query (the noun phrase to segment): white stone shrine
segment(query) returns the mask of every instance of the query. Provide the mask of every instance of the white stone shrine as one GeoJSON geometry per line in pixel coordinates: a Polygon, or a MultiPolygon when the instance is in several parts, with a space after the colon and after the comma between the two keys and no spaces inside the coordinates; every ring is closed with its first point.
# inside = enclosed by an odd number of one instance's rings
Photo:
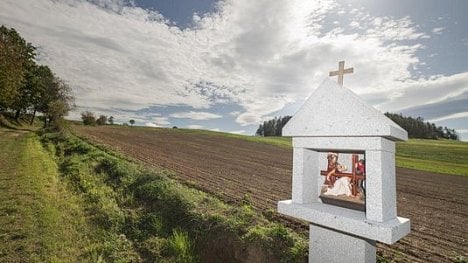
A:
{"type": "Polygon", "coordinates": [[[367,104],[351,91],[327,79],[315,90],[304,104],[283,129],[282,136],[292,136],[293,154],[292,199],[278,202],[279,213],[310,222],[309,262],[376,262],[376,241],[393,244],[410,232],[410,219],[397,217],[395,165],[395,141],[407,139],[407,132],[377,110],[367,104]],[[365,197],[362,210],[351,209],[325,203],[321,197],[325,177],[323,173],[327,152],[350,153],[356,152],[365,157],[365,197]]]}

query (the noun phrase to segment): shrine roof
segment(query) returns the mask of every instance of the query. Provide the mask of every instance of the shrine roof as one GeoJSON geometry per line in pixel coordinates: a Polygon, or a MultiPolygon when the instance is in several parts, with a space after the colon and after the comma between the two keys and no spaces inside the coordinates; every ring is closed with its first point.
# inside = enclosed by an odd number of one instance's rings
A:
{"type": "Polygon", "coordinates": [[[326,78],[320,85],[310,96],[298,111],[288,122],[284,127],[282,132],[283,136],[304,137],[334,137],[339,136],[356,137],[383,137],[393,140],[407,140],[407,132],[402,128],[376,109],[369,105],[349,89],[340,86],[336,83],[326,78]]]}

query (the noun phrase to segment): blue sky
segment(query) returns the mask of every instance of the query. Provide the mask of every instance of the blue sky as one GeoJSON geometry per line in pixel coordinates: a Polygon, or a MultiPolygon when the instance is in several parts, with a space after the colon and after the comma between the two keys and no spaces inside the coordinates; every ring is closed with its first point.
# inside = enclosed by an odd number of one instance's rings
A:
{"type": "Polygon", "coordinates": [[[368,0],[340,1],[327,0],[315,1],[269,1],[229,0],[223,1],[187,0],[88,0],[2,0],[0,4],[0,23],[15,28],[29,41],[38,47],[38,62],[49,66],[73,88],[78,108],[69,117],[77,119],[82,111],[89,110],[100,114],[113,115],[119,123],[134,118],[138,125],[154,126],[199,128],[249,134],[253,134],[261,121],[277,116],[293,114],[340,60],[346,60],[346,66],[353,66],[356,73],[345,76],[345,86],[359,95],[382,112],[387,111],[422,117],[439,125],[455,128],[464,140],[468,139],[468,21],[465,16],[468,9],[468,1],[431,1],[425,0],[401,1],[368,0]]]}

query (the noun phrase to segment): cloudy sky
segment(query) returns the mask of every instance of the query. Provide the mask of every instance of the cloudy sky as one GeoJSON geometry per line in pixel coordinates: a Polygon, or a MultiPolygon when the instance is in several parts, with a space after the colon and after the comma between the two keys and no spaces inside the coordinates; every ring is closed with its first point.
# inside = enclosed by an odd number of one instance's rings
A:
{"type": "Polygon", "coordinates": [[[276,116],[293,114],[324,78],[328,77],[328,72],[337,68],[338,61],[345,60],[347,66],[353,66],[355,74],[345,75],[345,85],[380,110],[422,117],[439,125],[455,128],[464,140],[468,140],[468,28],[468,1],[412,0],[359,0],[338,1],[328,0],[306,1],[227,0],[223,1],[200,0],[0,0],[0,24],[15,28],[30,42],[38,48],[38,62],[49,66],[72,87],[78,108],[69,117],[79,119],[79,113],[88,109],[98,114],[113,115],[119,123],[135,118],[137,125],[199,128],[253,134],[261,121],[276,116]]]}

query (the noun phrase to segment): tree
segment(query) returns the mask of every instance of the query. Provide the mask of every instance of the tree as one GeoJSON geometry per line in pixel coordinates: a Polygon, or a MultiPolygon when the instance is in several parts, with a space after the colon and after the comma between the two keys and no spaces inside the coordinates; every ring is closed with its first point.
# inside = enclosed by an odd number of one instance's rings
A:
{"type": "Polygon", "coordinates": [[[34,121],[37,111],[44,110],[47,108],[47,100],[48,94],[47,94],[49,86],[55,85],[55,78],[52,72],[49,67],[40,65],[41,66],[35,65],[28,72],[26,76],[26,85],[29,91],[26,96],[23,96],[24,99],[28,101],[28,106],[32,111],[32,115],[30,123],[32,125],[34,121]]]}
{"type": "Polygon", "coordinates": [[[99,125],[106,125],[108,120],[107,118],[108,117],[104,115],[100,115],[98,119],[96,120],[96,124],[99,125]]]}
{"type": "Polygon", "coordinates": [[[63,117],[67,115],[67,114],[70,110],[70,106],[66,101],[62,100],[55,100],[49,103],[48,111],[46,115],[49,120],[48,123],[48,127],[52,128],[54,130],[59,131],[63,130],[64,126],[64,121],[63,117]]]}
{"type": "Polygon", "coordinates": [[[94,113],[87,111],[81,113],[81,117],[84,125],[90,125],[95,126],[96,124],[96,118],[94,114],[94,113]]]}
{"type": "Polygon", "coordinates": [[[416,118],[403,116],[402,114],[386,113],[384,114],[408,132],[408,137],[412,138],[433,139],[443,138],[448,139],[455,140],[459,140],[459,136],[454,129],[450,129],[446,127],[437,126],[433,123],[428,122],[424,122],[424,120],[421,116],[416,118]]]}
{"type": "Polygon", "coordinates": [[[293,116],[285,116],[283,117],[279,116],[281,117],[276,117],[273,119],[266,121],[264,121],[264,123],[259,125],[259,127],[256,132],[256,135],[261,136],[282,136],[282,129],[291,118],[293,116]]]}
{"type": "Polygon", "coordinates": [[[114,123],[114,117],[112,116],[111,115],[108,119],[108,123],[111,125],[115,124],[114,123]]]}
{"type": "Polygon", "coordinates": [[[33,112],[31,120],[31,125],[37,112],[41,112],[44,120],[44,127],[52,126],[52,128],[61,129],[61,124],[63,124],[63,118],[74,106],[74,99],[71,93],[71,88],[62,80],[55,76],[47,66],[38,66],[34,60],[35,56],[35,48],[32,44],[27,42],[13,29],[9,29],[2,25],[0,28],[0,110],[11,110],[15,111],[15,117],[18,121],[21,115],[29,110],[33,112]]]}
{"type": "Polygon", "coordinates": [[[45,91],[41,100],[41,111],[45,117],[44,126],[47,127],[50,125],[54,125],[54,127],[58,127],[59,123],[59,120],[63,119],[74,106],[74,98],[71,94],[71,89],[64,81],[59,78],[54,76],[54,79],[52,85],[48,86],[45,91]]]}
{"type": "Polygon", "coordinates": [[[35,49],[31,44],[26,42],[13,28],[9,29],[2,25],[0,28],[0,110],[4,109],[4,110],[13,108],[17,102],[21,102],[21,89],[25,81],[25,76],[29,66],[34,63],[35,49]]]}
{"type": "Polygon", "coordinates": [[[133,126],[135,124],[135,120],[131,119],[130,118],[129,123],[133,126]]]}

